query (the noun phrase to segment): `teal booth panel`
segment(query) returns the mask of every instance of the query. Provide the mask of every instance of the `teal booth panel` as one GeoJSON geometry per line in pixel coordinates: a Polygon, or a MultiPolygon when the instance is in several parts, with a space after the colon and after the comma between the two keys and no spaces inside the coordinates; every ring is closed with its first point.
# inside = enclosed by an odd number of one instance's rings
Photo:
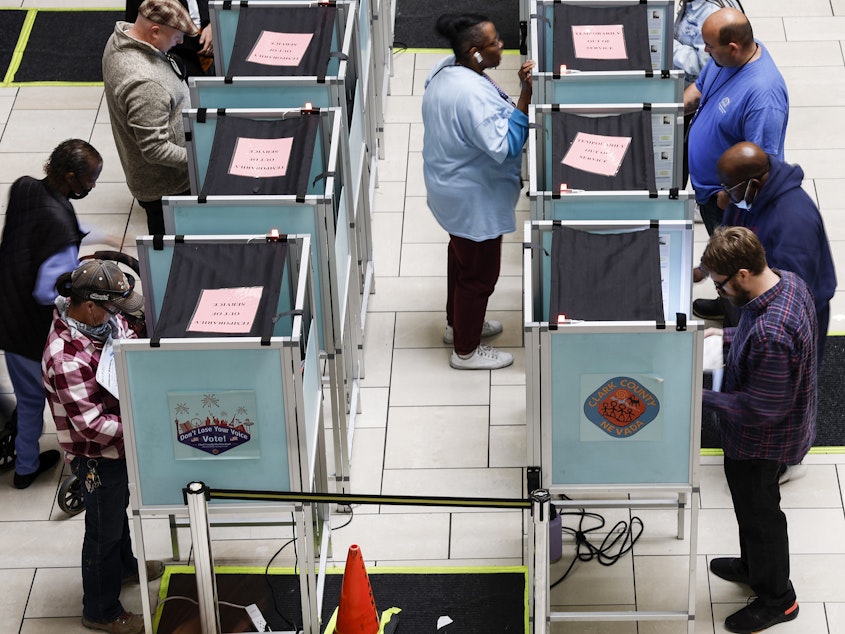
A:
{"type": "Polygon", "coordinates": [[[700,397],[700,387],[694,377],[701,338],[697,331],[651,330],[632,328],[630,332],[605,332],[598,327],[589,332],[548,331],[541,336],[541,347],[548,348],[548,366],[541,368],[543,409],[550,412],[549,419],[543,421],[542,444],[544,486],[573,485],[626,485],[691,483],[693,476],[692,456],[697,454],[695,426],[699,424],[695,404],[700,397]]]}
{"type": "Polygon", "coordinates": [[[540,194],[532,198],[531,206],[531,218],[537,220],[579,220],[583,221],[608,220],[692,220],[694,212],[694,200],[689,192],[681,191],[674,193],[662,191],[654,198],[645,193],[635,192],[585,192],[566,194],[557,196],[540,194]]]}
{"type": "MultiPolygon", "coordinates": [[[[227,3],[222,0],[210,0],[209,5],[210,17],[214,31],[215,57],[215,71],[218,76],[227,75],[230,66],[240,18],[240,7],[238,2],[227,3]]],[[[330,48],[333,52],[343,52],[349,61],[351,55],[358,53],[342,49],[345,37],[345,32],[351,25],[356,27],[354,3],[341,1],[336,3],[338,10],[335,28],[332,36],[330,48]]],[[[280,1],[263,1],[259,3],[251,3],[252,7],[267,10],[278,10],[283,11],[287,8],[303,7],[316,9],[320,2],[300,2],[284,0],[280,1]]],[[[341,56],[333,56],[329,59],[326,76],[337,76],[340,70],[341,56]]]]}
{"type": "Polygon", "coordinates": [[[347,269],[350,250],[345,204],[339,205],[336,234],[332,228],[333,213],[328,202],[306,200],[306,203],[297,203],[288,197],[209,197],[205,203],[200,203],[196,197],[166,197],[164,201],[164,213],[167,232],[180,235],[226,235],[235,231],[266,234],[270,229],[276,229],[285,234],[309,234],[311,238],[311,254],[314,276],[315,311],[318,324],[320,349],[328,351],[334,338],[333,331],[341,321],[334,322],[331,310],[334,304],[340,306],[346,303],[345,287],[335,288],[327,267],[333,267],[338,273],[347,269]],[[333,295],[326,300],[326,294],[333,295]]]}
{"type": "MultiPolygon", "coordinates": [[[[691,316],[691,274],[693,263],[693,221],[661,221],[658,225],[659,231],[664,313],[666,321],[674,321],[676,312],[691,316]]],[[[553,221],[531,221],[531,239],[527,248],[531,250],[531,279],[526,285],[526,292],[532,292],[533,314],[524,316],[526,323],[536,323],[547,322],[550,304],[551,276],[552,229],[553,221]]],[[[573,229],[601,233],[614,233],[641,230],[649,227],[649,221],[609,222],[573,222],[558,223],[573,229]]]]}
{"type": "Polygon", "coordinates": [[[182,490],[186,482],[199,480],[211,487],[268,490],[297,490],[304,486],[289,454],[299,451],[296,437],[290,435],[285,401],[293,396],[282,387],[292,374],[291,361],[285,362],[281,345],[262,346],[257,340],[226,349],[205,348],[203,340],[193,340],[182,349],[153,348],[143,339],[116,344],[118,371],[124,373],[128,390],[121,388],[121,403],[131,414],[123,419],[131,428],[141,507],[183,505],[182,490]]]}
{"type": "Polygon", "coordinates": [[[618,103],[620,95],[633,102],[662,103],[682,102],[683,98],[683,72],[673,70],[665,75],[657,74],[649,76],[641,72],[632,71],[579,73],[560,76],[547,73],[537,75],[540,86],[540,98],[543,102],[565,104],[602,103],[618,103]]]}
{"type": "Polygon", "coordinates": [[[295,77],[234,77],[228,82],[222,77],[198,77],[189,79],[192,107],[197,108],[243,108],[247,109],[300,108],[309,102],[316,108],[323,108],[346,105],[342,87],[328,80],[324,83],[317,83],[316,79],[295,77]]]}
{"type": "MultiPolygon", "coordinates": [[[[161,313],[173,261],[176,238],[172,235],[163,237],[160,246],[156,247],[156,240],[150,236],[139,236],[136,242],[138,250],[141,280],[145,302],[145,312],[149,331],[154,333],[156,324],[161,313]]],[[[289,315],[296,309],[300,309],[304,306],[310,311],[311,297],[297,298],[296,293],[300,291],[297,279],[303,272],[296,270],[290,253],[282,280],[277,308],[277,315],[289,315]]],[[[222,242],[246,243],[257,240],[264,241],[269,230],[265,227],[250,235],[218,234],[212,236],[206,235],[180,235],[179,240],[185,243],[222,242]]],[[[292,320],[288,318],[280,318],[275,323],[273,336],[283,337],[292,335],[292,320]]],[[[292,232],[288,234],[297,233],[308,234],[308,231],[292,232]]],[[[309,245],[309,250],[314,251],[313,245],[309,245]]],[[[313,276],[305,276],[312,280],[313,276]]]]}
{"type": "MultiPolygon", "coordinates": [[[[307,188],[303,195],[326,195],[326,179],[321,177],[334,170],[338,160],[348,158],[341,156],[341,111],[337,108],[327,108],[311,114],[301,115],[299,109],[252,109],[234,108],[230,109],[210,110],[187,109],[182,113],[186,134],[191,191],[198,194],[205,182],[213,152],[218,119],[225,116],[230,121],[240,118],[247,120],[269,122],[287,120],[299,116],[315,116],[319,118],[311,163],[308,169],[307,188]]],[[[335,173],[336,178],[342,181],[344,172],[335,173]]]]}
{"type": "Polygon", "coordinates": [[[672,68],[673,52],[674,0],[594,0],[538,0],[536,4],[536,13],[532,14],[530,22],[532,49],[531,53],[538,64],[537,71],[543,73],[560,73],[560,68],[555,68],[555,20],[570,7],[608,8],[647,4],[647,28],[652,70],[657,71],[672,68]]]}

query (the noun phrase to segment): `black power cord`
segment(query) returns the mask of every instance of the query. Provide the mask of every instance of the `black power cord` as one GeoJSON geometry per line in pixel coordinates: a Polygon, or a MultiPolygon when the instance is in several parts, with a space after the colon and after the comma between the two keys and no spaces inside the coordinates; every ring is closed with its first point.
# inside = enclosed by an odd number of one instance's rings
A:
{"type": "Polygon", "coordinates": [[[609,566],[614,564],[632,549],[634,545],[643,533],[644,527],[642,520],[636,516],[631,517],[630,523],[621,520],[615,524],[597,547],[587,539],[589,534],[602,529],[606,524],[604,516],[581,509],[577,511],[569,511],[559,513],[561,517],[569,516],[578,518],[577,528],[562,526],[562,531],[574,536],[575,540],[575,555],[566,570],[560,578],[549,586],[553,588],[565,579],[578,561],[588,562],[596,559],[600,565],[609,566]],[[596,522],[594,526],[585,527],[586,520],[591,520],[596,522]],[[635,525],[637,529],[635,534],[635,525]]]}
{"type": "Polygon", "coordinates": [[[274,610],[290,629],[298,632],[301,629],[288,619],[281,610],[278,604],[276,591],[271,582],[271,576],[269,572],[272,562],[288,545],[293,544],[295,556],[294,571],[298,569],[298,555],[296,549],[296,538],[292,537],[279,548],[273,555],[267,563],[265,570],[264,577],[272,598],[274,610]]]}

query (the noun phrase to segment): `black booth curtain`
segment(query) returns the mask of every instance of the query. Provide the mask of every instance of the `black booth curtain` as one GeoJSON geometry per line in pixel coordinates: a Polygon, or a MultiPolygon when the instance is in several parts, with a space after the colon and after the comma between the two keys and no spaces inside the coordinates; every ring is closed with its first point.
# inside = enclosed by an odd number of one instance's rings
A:
{"type": "Polygon", "coordinates": [[[336,6],[328,5],[319,5],[315,7],[286,7],[280,6],[264,7],[252,5],[240,8],[237,30],[230,63],[226,71],[226,76],[325,76],[330,58],[332,40],[337,12],[336,6]],[[298,66],[285,66],[269,65],[252,62],[247,59],[264,31],[279,33],[307,33],[313,36],[298,66]]]}
{"type": "Polygon", "coordinates": [[[662,298],[658,228],[651,228],[633,232],[601,234],[577,230],[562,226],[554,226],[552,238],[549,323],[556,324],[561,314],[570,319],[593,321],[664,321],[662,298]]]}
{"type": "Polygon", "coordinates": [[[243,243],[176,243],[165,293],[159,318],[156,324],[152,339],[171,338],[217,337],[228,335],[220,333],[193,332],[188,329],[203,290],[261,286],[263,290],[254,322],[249,333],[240,333],[230,336],[248,336],[269,338],[273,333],[288,250],[287,242],[269,242],[243,243]]]}
{"type": "Polygon", "coordinates": [[[631,6],[603,7],[576,6],[568,4],[554,4],[554,44],[553,59],[555,72],[564,64],[569,69],[589,71],[643,70],[648,72],[652,69],[648,31],[648,6],[645,2],[631,6]],[[627,59],[589,59],[576,57],[572,31],[572,26],[597,26],[622,25],[627,55],[627,59]]]}
{"type": "MultiPolygon", "coordinates": [[[[294,195],[303,199],[307,192],[320,118],[318,114],[304,114],[285,119],[250,119],[237,116],[225,115],[217,117],[212,149],[207,171],[200,193],[201,199],[210,195],[294,195]],[[229,172],[237,143],[240,138],[271,139],[294,138],[285,176],[258,177],[233,174],[229,172]]],[[[196,125],[205,125],[197,120],[196,125]]]]}
{"type": "Polygon", "coordinates": [[[559,191],[561,183],[566,183],[568,188],[589,191],[643,190],[656,191],[651,112],[646,110],[616,115],[590,117],[556,111],[550,112],[552,135],[552,193],[559,191]],[[632,138],[619,170],[614,176],[607,176],[586,171],[563,164],[562,161],[578,133],[632,138]]]}

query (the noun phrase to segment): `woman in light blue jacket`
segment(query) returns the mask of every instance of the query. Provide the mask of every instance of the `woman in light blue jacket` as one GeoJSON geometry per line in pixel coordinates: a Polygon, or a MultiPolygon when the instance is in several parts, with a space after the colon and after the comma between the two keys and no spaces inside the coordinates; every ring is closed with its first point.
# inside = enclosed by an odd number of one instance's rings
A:
{"type": "Polygon", "coordinates": [[[483,72],[500,64],[503,46],[494,25],[487,17],[474,14],[442,15],[437,22],[437,31],[449,40],[454,53],[439,63],[428,77],[422,105],[424,128],[424,173],[429,206],[438,222],[449,234],[445,342],[454,345],[450,363],[456,369],[495,369],[508,366],[514,361],[512,355],[481,343],[481,338],[495,335],[503,331],[501,322],[485,320],[486,305],[499,276],[502,234],[515,231],[515,207],[521,188],[521,152],[527,137],[527,112],[532,93],[531,70],[534,62],[525,62],[518,72],[522,90],[516,104],[483,72]]]}

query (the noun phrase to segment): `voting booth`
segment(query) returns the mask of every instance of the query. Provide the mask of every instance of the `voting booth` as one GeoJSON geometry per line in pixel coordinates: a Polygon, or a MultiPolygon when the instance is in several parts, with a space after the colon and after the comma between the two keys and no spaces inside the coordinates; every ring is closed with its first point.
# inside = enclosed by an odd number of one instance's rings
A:
{"type": "Polygon", "coordinates": [[[370,80],[372,60],[371,21],[363,12],[368,7],[345,1],[335,3],[291,2],[280,0],[240,5],[212,2],[212,15],[221,30],[217,77],[196,77],[189,80],[192,105],[196,108],[300,108],[309,103],[316,108],[339,107],[343,115],[341,162],[346,163],[352,203],[352,217],[357,228],[359,280],[363,296],[369,295],[372,283],[372,263],[371,208],[375,184],[376,124],[370,80]]]}
{"type": "Polygon", "coordinates": [[[341,117],[337,107],[321,111],[229,109],[204,113],[197,110],[185,110],[186,129],[190,131],[189,164],[193,188],[200,192],[198,197],[172,197],[165,199],[165,225],[169,233],[217,234],[238,231],[266,232],[274,228],[286,233],[301,232],[312,235],[317,300],[315,308],[319,344],[327,360],[331,395],[336,469],[335,477],[342,489],[348,478],[355,415],[358,407],[358,383],[363,373],[363,332],[360,324],[361,298],[355,273],[356,243],[347,187],[343,180],[344,170],[340,167],[341,145],[341,117]]]}
{"type": "Polygon", "coordinates": [[[354,267],[344,232],[332,233],[331,207],[316,200],[297,203],[284,196],[255,198],[215,196],[202,203],[195,197],[171,197],[165,199],[165,224],[169,233],[214,235],[232,233],[236,231],[265,232],[275,228],[286,233],[309,234],[312,240],[311,260],[314,272],[315,304],[315,319],[318,345],[326,357],[330,388],[335,466],[333,475],[340,489],[347,485],[349,469],[349,460],[355,428],[355,417],[359,395],[357,367],[360,362],[360,343],[355,339],[354,310],[349,310],[358,294],[349,272],[354,267]]]}
{"type": "MultiPolygon", "coordinates": [[[[315,492],[328,492],[323,431],[321,374],[310,261],[310,236],[230,236],[138,237],[138,246],[149,338],[117,341],[114,347],[138,556],[144,561],[143,520],[150,517],[187,515],[182,489],[188,481],[200,480],[211,486],[315,492]]],[[[239,503],[222,501],[214,505],[218,517],[230,516],[246,526],[255,517],[280,519],[303,510],[276,503],[239,503]]],[[[308,523],[299,518],[297,537],[310,544],[328,528],[328,513],[324,508],[308,523]]],[[[314,575],[316,554],[312,546],[303,549],[303,574],[314,575]]],[[[151,630],[149,596],[141,593],[147,628],[151,630]]],[[[310,613],[313,592],[303,593],[303,614],[310,613]]],[[[302,580],[303,587],[315,587],[313,578],[302,580]]]]}
{"type": "MultiPolygon", "coordinates": [[[[528,465],[539,468],[538,486],[555,496],[567,495],[573,501],[553,500],[555,507],[615,506],[678,509],[678,538],[683,538],[686,500],[690,502],[688,604],[684,610],[660,612],[550,612],[547,604],[544,611],[550,621],[611,620],[686,620],[694,614],[698,492],[703,324],[689,320],[693,237],[691,220],[576,220],[526,222],[524,245],[526,382],[528,465]]],[[[542,579],[548,579],[548,557],[532,562],[542,579]]]]}
{"type": "Polygon", "coordinates": [[[529,25],[529,57],[537,62],[534,72],[535,84],[535,102],[568,104],[587,103],[617,103],[620,95],[625,95],[627,100],[647,102],[682,102],[683,84],[683,71],[673,70],[673,38],[674,4],[673,0],[652,0],[642,3],[637,0],[538,0],[532,3],[529,25]]]}

